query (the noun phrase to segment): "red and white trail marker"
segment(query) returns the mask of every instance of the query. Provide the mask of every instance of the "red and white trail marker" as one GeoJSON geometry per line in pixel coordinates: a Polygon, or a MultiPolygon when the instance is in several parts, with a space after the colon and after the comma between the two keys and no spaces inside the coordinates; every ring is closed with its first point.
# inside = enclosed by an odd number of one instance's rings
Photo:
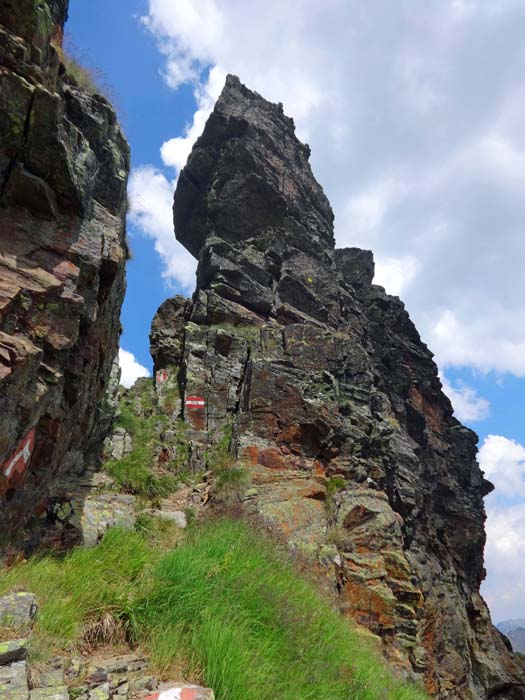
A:
{"type": "Polygon", "coordinates": [[[199,396],[191,395],[186,397],[185,404],[186,407],[192,409],[197,409],[204,408],[206,403],[205,398],[199,396]]]}
{"type": "Polygon", "coordinates": [[[145,700],[213,700],[214,696],[213,691],[195,686],[185,686],[183,687],[177,687],[151,694],[146,697],[145,700]]]}
{"type": "Polygon", "coordinates": [[[0,469],[7,482],[8,483],[16,478],[22,476],[26,469],[33,451],[35,438],[35,429],[33,428],[22,441],[11,457],[4,463],[0,469]]]}
{"type": "Polygon", "coordinates": [[[156,374],[156,384],[159,386],[163,384],[167,381],[168,375],[168,373],[166,369],[161,369],[163,370],[159,370],[156,374]]]}

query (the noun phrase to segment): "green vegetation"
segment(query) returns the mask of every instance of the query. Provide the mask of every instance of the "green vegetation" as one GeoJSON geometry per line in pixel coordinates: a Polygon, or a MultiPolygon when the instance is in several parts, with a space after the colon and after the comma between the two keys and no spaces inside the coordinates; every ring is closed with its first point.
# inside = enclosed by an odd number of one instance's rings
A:
{"type": "Polygon", "coordinates": [[[231,445],[233,437],[233,423],[231,419],[226,419],[223,427],[221,436],[218,442],[211,447],[207,452],[206,457],[207,464],[210,470],[216,474],[226,470],[233,466],[234,460],[231,450],[231,445]]]}
{"type": "Polygon", "coordinates": [[[332,498],[339,492],[345,489],[347,483],[343,476],[337,475],[327,480],[326,487],[327,498],[332,498]]]}
{"type": "Polygon", "coordinates": [[[392,415],[388,415],[386,418],[387,422],[391,425],[390,426],[396,430],[399,430],[401,426],[396,416],[392,415]]]}
{"type": "Polygon", "coordinates": [[[160,558],[148,544],[142,534],[114,529],[108,532],[100,545],[92,549],[77,548],[65,557],[49,555],[34,557],[12,568],[3,574],[0,584],[0,592],[4,593],[15,586],[38,594],[40,607],[35,630],[36,641],[45,640],[50,648],[57,650],[68,647],[72,642],[82,642],[84,629],[108,614],[124,623],[124,614],[146,571],[160,558]]]}
{"type": "Polygon", "coordinates": [[[174,669],[185,669],[188,675],[215,689],[217,700],[266,700],[270,697],[292,700],[424,700],[423,691],[393,678],[381,660],[370,636],[349,624],[322,599],[313,586],[302,579],[271,542],[239,521],[211,520],[191,528],[185,540],[177,544],[170,529],[141,518],[139,532],[109,531],[100,545],[93,549],[78,549],[62,558],[51,556],[35,558],[13,567],[0,583],[0,592],[17,586],[37,592],[42,606],[34,634],[56,649],[84,640],[87,630],[92,644],[103,639],[92,630],[112,629],[112,624],[151,655],[152,668],[168,677],[174,669]]]}
{"type": "Polygon", "coordinates": [[[142,428],[143,419],[137,415],[129,404],[124,404],[120,406],[120,413],[117,418],[116,425],[125,429],[132,437],[132,438],[138,436],[142,428]]]}
{"type": "Polygon", "coordinates": [[[138,394],[143,413],[147,416],[156,412],[157,406],[157,400],[153,380],[149,378],[139,378],[135,385],[135,390],[138,394]]]}
{"type": "Polygon", "coordinates": [[[142,447],[134,448],[131,453],[118,460],[107,462],[104,466],[105,471],[114,479],[117,486],[124,491],[147,498],[154,499],[167,496],[175,491],[178,485],[178,481],[172,474],[157,474],[152,471],[151,464],[153,457],[151,446],[147,445],[142,447]]]}
{"type": "Polygon", "coordinates": [[[260,336],[261,330],[259,325],[236,325],[229,323],[219,323],[205,327],[209,330],[222,330],[232,335],[240,337],[250,342],[260,342],[260,336]]]}
{"type": "MultiPolygon", "coordinates": [[[[120,414],[116,424],[124,428],[132,436],[133,448],[131,452],[118,460],[113,460],[105,463],[104,469],[114,480],[119,489],[145,498],[154,499],[167,496],[176,490],[178,482],[174,475],[167,473],[158,473],[151,469],[155,458],[154,449],[156,438],[156,424],[159,419],[153,414],[146,417],[142,417],[137,415],[132,404],[123,402],[120,406],[120,414]]],[[[151,389],[148,385],[141,388],[140,397],[141,407],[145,414],[152,413],[154,409],[154,393],[151,381],[151,389]]]]}
{"type": "Polygon", "coordinates": [[[233,421],[230,419],[226,419],[219,442],[214,445],[207,451],[206,458],[207,466],[214,475],[214,492],[216,499],[225,503],[235,500],[249,481],[249,476],[243,465],[235,461],[234,457],[231,451],[231,445],[233,437],[233,421]]]}
{"type": "Polygon", "coordinates": [[[99,94],[103,95],[105,91],[99,84],[99,80],[94,71],[90,70],[83,66],[73,57],[64,53],[62,57],[63,63],[66,71],[66,75],[80,88],[91,94],[99,94]]]}
{"type": "Polygon", "coordinates": [[[215,493],[221,501],[228,502],[235,499],[249,483],[249,476],[245,468],[241,465],[237,466],[233,465],[220,471],[215,475],[214,486],[215,493]]]}
{"type": "Polygon", "coordinates": [[[182,420],[178,420],[176,424],[175,435],[175,443],[174,458],[172,462],[173,467],[176,471],[178,476],[187,474],[187,471],[190,458],[190,446],[187,434],[188,425],[182,420]]]}
{"type": "Polygon", "coordinates": [[[180,397],[178,387],[172,387],[164,390],[162,400],[162,406],[164,413],[168,415],[172,415],[176,409],[177,401],[180,397]]]}

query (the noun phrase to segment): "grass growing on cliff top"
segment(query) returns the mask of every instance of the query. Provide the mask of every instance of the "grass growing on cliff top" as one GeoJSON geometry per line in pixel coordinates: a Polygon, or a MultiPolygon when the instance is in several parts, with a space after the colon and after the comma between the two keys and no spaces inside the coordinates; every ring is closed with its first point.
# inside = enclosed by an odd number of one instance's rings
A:
{"type": "Polygon", "coordinates": [[[63,54],[62,58],[66,72],[66,75],[71,78],[76,85],[83,90],[91,94],[97,94],[104,95],[105,90],[100,84],[95,72],[81,65],[76,59],[69,55],[63,54]]]}
{"type": "Polygon", "coordinates": [[[152,669],[175,681],[174,669],[186,668],[191,681],[197,679],[215,689],[217,700],[267,700],[271,697],[293,700],[424,700],[424,693],[413,686],[394,679],[368,637],[334,612],[311,585],[301,578],[272,543],[239,521],[216,520],[197,525],[178,543],[170,524],[148,523],[139,532],[109,531],[101,544],[94,549],[78,549],[64,557],[38,556],[11,569],[0,582],[0,593],[15,586],[38,593],[41,606],[35,629],[36,637],[55,649],[66,648],[81,638],[86,629],[109,614],[122,625],[132,639],[150,654],[152,669]]]}

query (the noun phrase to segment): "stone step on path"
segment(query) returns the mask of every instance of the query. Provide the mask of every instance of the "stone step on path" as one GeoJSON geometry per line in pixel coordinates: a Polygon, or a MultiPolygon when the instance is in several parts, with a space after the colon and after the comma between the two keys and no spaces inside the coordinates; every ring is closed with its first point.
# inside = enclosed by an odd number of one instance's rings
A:
{"type": "Polygon", "coordinates": [[[160,499],[157,508],[150,508],[143,511],[147,515],[172,522],[178,527],[183,529],[187,527],[188,521],[187,513],[191,510],[196,518],[209,500],[209,495],[210,485],[207,480],[202,483],[181,487],[176,492],[165,498],[160,499]]]}
{"type": "Polygon", "coordinates": [[[25,659],[27,655],[27,641],[24,637],[23,639],[17,639],[4,642],[0,642],[0,666],[16,661],[19,661],[25,659]]]}
{"type": "Polygon", "coordinates": [[[31,690],[30,693],[29,700],[71,700],[70,694],[68,689],[65,685],[61,687],[42,688],[31,690]]]}
{"type": "Polygon", "coordinates": [[[0,643],[0,700],[29,700],[29,690],[26,661],[28,646],[27,637],[38,609],[36,598],[33,594],[22,592],[13,592],[0,598],[0,627],[13,630],[13,639],[0,643]]]}
{"type": "Polygon", "coordinates": [[[29,689],[27,675],[27,669],[26,660],[21,661],[17,661],[4,665],[0,666],[0,698],[3,700],[29,700],[29,689]]]}
{"type": "Polygon", "coordinates": [[[36,596],[26,592],[14,592],[0,598],[0,626],[13,631],[14,638],[0,643],[0,700],[146,700],[214,700],[213,690],[181,682],[159,684],[159,679],[149,673],[147,660],[135,652],[111,656],[93,656],[87,659],[57,657],[48,661],[35,680],[34,674],[28,674],[27,658],[31,631],[38,609],[36,596]]]}

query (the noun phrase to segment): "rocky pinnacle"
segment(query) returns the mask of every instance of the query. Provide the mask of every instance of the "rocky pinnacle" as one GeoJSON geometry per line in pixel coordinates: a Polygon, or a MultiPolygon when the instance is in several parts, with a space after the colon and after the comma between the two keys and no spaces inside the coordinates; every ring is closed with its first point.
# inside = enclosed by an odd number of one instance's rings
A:
{"type": "Polygon", "coordinates": [[[476,463],[476,435],[455,420],[449,399],[444,395],[432,357],[400,301],[372,283],[374,271],[372,253],[354,248],[334,250],[332,210],[308,163],[310,149],[296,138],[292,118],[230,76],[179,178],[174,205],[175,236],[198,259],[197,286],[191,301],[178,296],[163,303],[153,321],[151,339],[159,398],[170,395],[173,420],[185,420],[191,444],[192,469],[205,469],[212,444],[231,432],[231,454],[250,480],[239,496],[245,514],[265,524],[327,577],[342,612],[379,636],[387,656],[408,673],[422,679],[432,698],[463,700],[524,697],[519,667],[493,626],[478,587],[483,579],[484,497],[491,489],[476,463]],[[194,406],[194,396],[203,399],[204,406],[194,406]]]}

